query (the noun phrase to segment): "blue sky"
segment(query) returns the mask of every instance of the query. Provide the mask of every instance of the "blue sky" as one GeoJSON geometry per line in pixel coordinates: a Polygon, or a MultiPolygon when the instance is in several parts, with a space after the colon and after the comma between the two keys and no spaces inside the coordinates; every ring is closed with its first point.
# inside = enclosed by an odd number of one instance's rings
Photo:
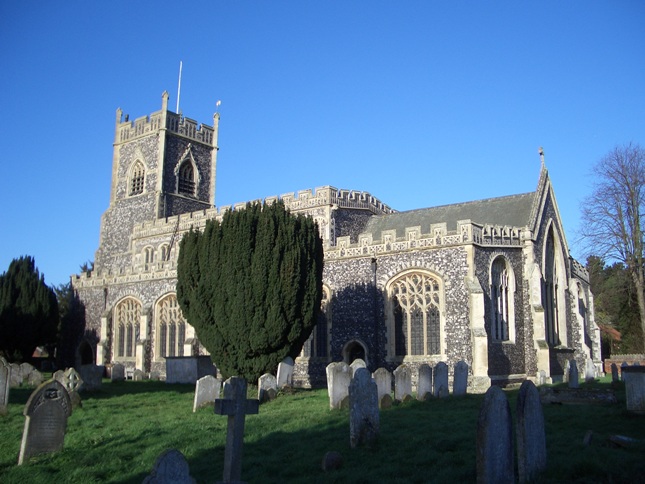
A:
{"type": "Polygon", "coordinates": [[[210,125],[217,100],[222,100],[215,204],[219,206],[326,185],[369,192],[398,211],[532,191],[536,186],[540,168],[538,149],[542,145],[573,256],[583,259],[582,247],[576,242],[581,201],[590,193],[589,167],[615,146],[631,142],[644,144],[645,80],[645,3],[638,1],[443,2],[433,1],[213,1],[188,3],[159,1],[45,2],[4,0],[0,5],[0,85],[3,113],[0,117],[1,199],[0,272],[18,255],[33,255],[48,284],[63,284],[97,250],[101,214],[108,207],[115,117],[118,106],[133,119],[160,110],[162,91],[168,90],[173,111],[176,105],[179,62],[184,61],[180,105],[184,115],[210,125]]]}

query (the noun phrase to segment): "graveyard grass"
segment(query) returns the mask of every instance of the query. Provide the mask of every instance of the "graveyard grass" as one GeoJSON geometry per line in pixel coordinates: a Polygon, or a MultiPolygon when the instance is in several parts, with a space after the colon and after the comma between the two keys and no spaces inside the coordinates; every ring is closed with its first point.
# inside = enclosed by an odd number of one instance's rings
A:
{"type": "MultiPolygon", "coordinates": [[[[348,410],[330,411],[326,389],[316,390],[294,390],[260,406],[259,414],[246,417],[242,479],[250,483],[381,483],[474,482],[476,476],[475,459],[476,424],[483,395],[471,395],[402,404],[381,411],[379,442],[372,448],[350,449],[348,410]],[[333,449],[343,455],[343,467],[338,470],[324,472],[321,468],[322,456],[333,449]]],[[[139,483],[149,474],[158,455],[167,448],[176,448],[186,456],[193,477],[199,482],[214,482],[222,478],[227,417],[215,415],[212,405],[192,413],[194,386],[150,381],[111,382],[104,380],[102,390],[83,395],[83,406],[69,417],[64,450],[60,453],[36,457],[23,466],[16,466],[24,423],[23,408],[32,390],[27,388],[11,389],[8,415],[0,418],[2,429],[0,444],[0,483],[98,482],[139,483]]],[[[633,416],[626,412],[624,388],[620,385],[617,391],[619,403],[613,406],[561,405],[544,405],[548,459],[547,470],[538,482],[642,482],[645,450],[645,416],[633,416]],[[609,445],[608,437],[614,433],[642,440],[629,448],[616,448],[609,445]],[[582,440],[589,429],[594,435],[591,445],[585,447],[582,440]]],[[[507,391],[515,423],[517,390],[507,391]]],[[[608,388],[610,381],[606,378],[593,386],[608,388]]],[[[250,387],[249,398],[257,397],[256,388],[250,387]]]]}

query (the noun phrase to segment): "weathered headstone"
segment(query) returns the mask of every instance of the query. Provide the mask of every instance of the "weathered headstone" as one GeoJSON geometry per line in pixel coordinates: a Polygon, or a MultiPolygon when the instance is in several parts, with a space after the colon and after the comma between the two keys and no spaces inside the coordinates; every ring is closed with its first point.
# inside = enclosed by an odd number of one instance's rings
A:
{"type": "Polygon", "coordinates": [[[373,374],[372,376],[377,386],[379,406],[383,409],[383,400],[386,395],[389,397],[391,405],[392,379],[392,375],[387,369],[383,368],[378,368],[373,374]]]}
{"type": "Polygon", "coordinates": [[[28,379],[28,385],[34,387],[36,387],[43,383],[44,379],[44,378],[41,372],[34,368],[29,374],[28,379]]]}
{"type": "Polygon", "coordinates": [[[538,383],[541,387],[542,386],[547,384],[547,375],[545,370],[540,370],[539,373],[538,383]]]}
{"type": "Polygon", "coordinates": [[[31,372],[35,370],[35,367],[30,364],[31,363],[24,362],[20,364],[21,372],[23,380],[28,380],[31,373],[31,372]]]}
{"type": "Polygon", "coordinates": [[[291,387],[293,380],[293,374],[294,362],[291,357],[287,356],[283,361],[279,363],[277,373],[277,383],[279,390],[285,386],[291,387]]]}
{"type": "Polygon", "coordinates": [[[269,401],[275,399],[277,395],[278,389],[276,377],[269,373],[264,373],[266,374],[261,375],[258,381],[258,399],[261,403],[269,401]]]}
{"type": "Polygon", "coordinates": [[[145,376],[144,372],[140,369],[136,368],[138,369],[134,369],[132,379],[134,381],[143,381],[145,376]]]}
{"type": "Polygon", "coordinates": [[[155,463],[150,475],[144,479],[143,484],[194,484],[196,481],[190,475],[189,465],[183,454],[179,451],[175,449],[169,449],[160,454],[155,463]]]}
{"type": "Polygon", "coordinates": [[[612,383],[616,383],[620,380],[619,375],[618,368],[616,364],[612,362],[611,367],[612,379],[612,383]]]}
{"type": "Polygon", "coordinates": [[[343,407],[343,405],[348,405],[349,385],[351,381],[351,375],[349,366],[344,362],[332,362],[326,368],[327,384],[330,403],[330,409],[339,409],[343,407]]]}
{"type": "Polygon", "coordinates": [[[125,368],[122,364],[116,363],[112,365],[111,372],[111,381],[124,381],[126,377],[125,374],[125,368]]]}
{"type": "Polygon", "coordinates": [[[219,398],[221,384],[220,380],[211,375],[207,375],[197,380],[195,389],[193,411],[194,413],[199,408],[206,405],[214,403],[217,398],[219,398]]]}
{"type": "Polygon", "coordinates": [[[621,381],[624,381],[624,369],[629,366],[627,362],[622,362],[621,367],[621,381]]]}
{"type": "Polygon", "coordinates": [[[569,382],[570,370],[570,366],[571,364],[569,360],[568,359],[565,363],[563,378],[563,383],[567,383],[569,382]]]}
{"type": "Polygon", "coordinates": [[[154,370],[149,373],[149,379],[153,381],[159,381],[160,379],[160,372],[155,370],[154,370]]]}
{"type": "Polygon", "coordinates": [[[103,366],[99,366],[92,364],[79,366],[79,374],[83,382],[79,390],[80,391],[91,391],[100,389],[102,385],[102,380],[104,368],[103,366]]]}
{"type": "Polygon", "coordinates": [[[637,366],[623,368],[624,382],[625,382],[626,404],[628,412],[639,414],[645,414],[645,367],[637,366]]]}
{"type": "Polygon", "coordinates": [[[424,401],[428,397],[432,395],[432,369],[429,365],[424,363],[419,366],[418,370],[417,393],[417,400],[424,401]]]}
{"type": "Polygon", "coordinates": [[[72,414],[72,404],[68,393],[64,386],[55,380],[49,380],[34,390],[27,402],[23,413],[26,417],[18,463],[20,465],[27,461],[31,457],[39,454],[56,452],[63,448],[64,439],[68,417],[72,414]]]}
{"type": "Polygon", "coordinates": [[[4,358],[0,356],[0,415],[6,415],[8,406],[10,389],[11,378],[11,366],[4,358]]]}
{"type": "Polygon", "coordinates": [[[396,401],[403,402],[408,397],[409,399],[412,395],[411,372],[409,367],[405,364],[401,364],[393,371],[394,379],[394,398],[396,401]]]}
{"type": "Polygon", "coordinates": [[[569,379],[568,384],[569,388],[579,388],[579,381],[578,370],[576,361],[573,358],[570,362],[569,379]]]}
{"type": "Polygon", "coordinates": [[[468,372],[469,368],[467,363],[460,360],[455,365],[454,371],[453,386],[453,395],[459,396],[466,395],[467,391],[468,379],[468,372]]]}
{"type": "Polygon", "coordinates": [[[596,368],[594,363],[592,359],[591,358],[587,358],[585,364],[585,381],[588,382],[594,381],[596,376],[596,368]]]}
{"type": "Polygon", "coordinates": [[[350,364],[351,376],[354,377],[355,373],[358,368],[367,368],[365,361],[359,358],[357,358],[350,364]]]}
{"type": "Polygon", "coordinates": [[[378,401],[378,394],[376,384],[372,379],[369,371],[365,368],[357,368],[349,387],[350,423],[350,444],[353,449],[359,445],[370,446],[375,443],[378,438],[380,425],[378,401]]]}
{"type": "Polygon", "coordinates": [[[321,464],[322,470],[325,471],[336,470],[341,468],[343,463],[343,459],[341,454],[336,451],[327,451],[323,457],[321,464]]]}
{"type": "Polygon", "coordinates": [[[10,385],[13,387],[18,387],[22,385],[23,381],[22,370],[20,365],[16,363],[9,364],[11,368],[10,379],[10,385]]]}
{"type": "Polygon", "coordinates": [[[477,453],[476,462],[478,483],[514,483],[514,470],[512,426],[510,407],[506,395],[499,387],[491,386],[485,394],[484,401],[480,410],[477,427],[477,453]]]}
{"type": "Polygon", "coordinates": [[[238,377],[232,377],[227,380],[224,389],[224,399],[216,399],[215,404],[215,413],[219,415],[227,415],[228,419],[223,478],[224,483],[240,482],[245,419],[246,414],[257,414],[259,410],[259,400],[246,400],[247,386],[245,379],[238,377]]]}
{"type": "Polygon", "coordinates": [[[448,376],[448,367],[445,362],[440,362],[434,367],[433,382],[433,396],[441,398],[447,396],[449,391],[448,376]]]}
{"type": "Polygon", "coordinates": [[[521,384],[517,402],[517,431],[518,471],[520,483],[534,481],[546,467],[546,449],[545,426],[542,406],[537,388],[529,379],[521,384]]]}

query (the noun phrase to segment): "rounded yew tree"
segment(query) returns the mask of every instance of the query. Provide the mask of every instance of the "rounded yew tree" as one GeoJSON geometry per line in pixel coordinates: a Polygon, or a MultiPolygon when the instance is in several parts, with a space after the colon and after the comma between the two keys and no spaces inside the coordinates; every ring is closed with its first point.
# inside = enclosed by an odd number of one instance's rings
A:
{"type": "Polygon", "coordinates": [[[225,212],[221,222],[209,220],[202,232],[192,230],[184,236],[180,244],[178,268],[177,297],[184,316],[195,329],[198,337],[224,376],[240,376],[252,382],[265,372],[274,372],[279,362],[288,356],[295,358],[311,333],[316,322],[322,295],[323,247],[316,223],[309,217],[291,215],[281,201],[270,205],[257,203],[247,204],[245,209],[225,212]]]}

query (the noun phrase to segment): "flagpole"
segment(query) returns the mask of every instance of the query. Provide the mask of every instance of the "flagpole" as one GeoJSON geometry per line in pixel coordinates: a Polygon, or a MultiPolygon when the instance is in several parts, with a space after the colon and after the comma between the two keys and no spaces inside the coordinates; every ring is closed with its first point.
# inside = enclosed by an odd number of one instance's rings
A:
{"type": "Polygon", "coordinates": [[[176,113],[179,114],[180,90],[181,88],[182,64],[182,61],[180,61],[179,76],[178,85],[177,104],[176,113]]]}

